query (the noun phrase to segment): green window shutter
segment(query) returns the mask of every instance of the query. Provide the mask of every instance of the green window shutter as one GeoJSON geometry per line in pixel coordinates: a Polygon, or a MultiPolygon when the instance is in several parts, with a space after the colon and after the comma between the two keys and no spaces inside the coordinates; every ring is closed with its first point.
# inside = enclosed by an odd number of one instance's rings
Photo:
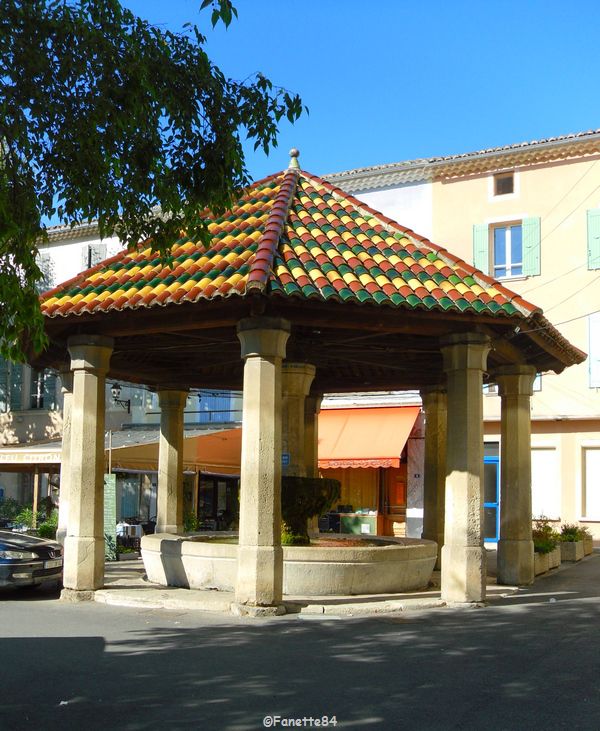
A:
{"type": "Polygon", "coordinates": [[[473,227],[473,257],[474,267],[486,274],[489,274],[490,257],[489,250],[489,227],[485,224],[475,224],[473,227]]]}
{"type": "Polygon", "coordinates": [[[22,374],[23,366],[17,363],[9,363],[9,397],[10,409],[13,411],[22,410],[22,374]]]}
{"type": "Polygon", "coordinates": [[[540,221],[540,217],[523,219],[522,225],[523,263],[523,275],[530,276],[540,275],[541,268],[540,263],[540,247],[541,236],[540,232],[541,228],[540,221]]]}
{"type": "Polygon", "coordinates": [[[44,373],[44,389],[43,400],[44,408],[48,410],[55,410],[57,407],[57,398],[56,394],[57,386],[57,378],[55,372],[47,370],[44,373]]]}
{"type": "Polygon", "coordinates": [[[9,367],[8,362],[4,359],[0,357],[0,413],[6,413],[9,409],[9,367]]]}
{"type": "Polygon", "coordinates": [[[600,269],[600,209],[587,210],[587,243],[588,265],[588,270],[600,269]]]}

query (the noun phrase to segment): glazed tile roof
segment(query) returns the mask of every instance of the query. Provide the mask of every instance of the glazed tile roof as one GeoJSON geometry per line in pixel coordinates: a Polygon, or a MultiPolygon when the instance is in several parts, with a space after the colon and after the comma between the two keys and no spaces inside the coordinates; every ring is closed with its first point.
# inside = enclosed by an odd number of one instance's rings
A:
{"type": "Polygon", "coordinates": [[[172,265],[166,266],[148,247],[140,246],[138,251],[125,250],[41,296],[42,311],[48,318],[156,307],[217,298],[240,297],[252,290],[280,297],[389,306],[399,308],[527,317],[541,312],[514,293],[435,244],[377,212],[324,180],[292,167],[252,185],[229,212],[208,224],[213,246],[207,249],[184,236],[172,245],[172,265]]]}

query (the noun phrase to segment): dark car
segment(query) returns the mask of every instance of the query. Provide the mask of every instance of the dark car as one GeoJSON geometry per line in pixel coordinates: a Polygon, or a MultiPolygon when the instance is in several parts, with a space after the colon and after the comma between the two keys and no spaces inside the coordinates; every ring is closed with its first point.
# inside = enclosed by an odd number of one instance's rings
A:
{"type": "Polygon", "coordinates": [[[62,546],[56,542],[6,530],[0,530],[0,586],[33,586],[52,581],[57,582],[62,581],[63,561],[63,553],[62,546]]]}

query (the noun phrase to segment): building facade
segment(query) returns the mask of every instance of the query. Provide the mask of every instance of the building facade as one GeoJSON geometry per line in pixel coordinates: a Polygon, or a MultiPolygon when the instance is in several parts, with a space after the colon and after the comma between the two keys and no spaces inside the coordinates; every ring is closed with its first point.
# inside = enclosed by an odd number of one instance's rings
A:
{"type": "MultiPolygon", "coordinates": [[[[559,375],[540,373],[536,379],[532,401],[532,470],[533,514],[564,523],[580,522],[589,527],[596,539],[600,539],[600,130],[452,156],[397,163],[333,174],[328,179],[380,211],[440,243],[452,252],[538,305],[568,340],[588,354],[588,360],[559,375]]],[[[484,404],[486,472],[486,517],[489,524],[497,519],[498,499],[495,490],[502,446],[500,436],[500,400],[495,383],[486,384],[484,404]]]]}

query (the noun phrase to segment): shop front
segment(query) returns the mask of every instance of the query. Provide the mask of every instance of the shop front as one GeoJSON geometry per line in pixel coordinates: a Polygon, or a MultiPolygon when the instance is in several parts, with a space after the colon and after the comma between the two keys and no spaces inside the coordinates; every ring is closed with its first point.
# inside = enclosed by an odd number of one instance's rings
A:
{"type": "Polygon", "coordinates": [[[420,410],[418,406],[390,407],[323,409],[319,416],[319,468],[323,475],[340,481],[342,490],[339,502],[320,522],[320,529],[324,531],[368,535],[404,536],[412,533],[410,519],[422,515],[422,485],[420,479],[424,469],[418,463],[422,451],[418,447],[422,440],[420,410]]]}

